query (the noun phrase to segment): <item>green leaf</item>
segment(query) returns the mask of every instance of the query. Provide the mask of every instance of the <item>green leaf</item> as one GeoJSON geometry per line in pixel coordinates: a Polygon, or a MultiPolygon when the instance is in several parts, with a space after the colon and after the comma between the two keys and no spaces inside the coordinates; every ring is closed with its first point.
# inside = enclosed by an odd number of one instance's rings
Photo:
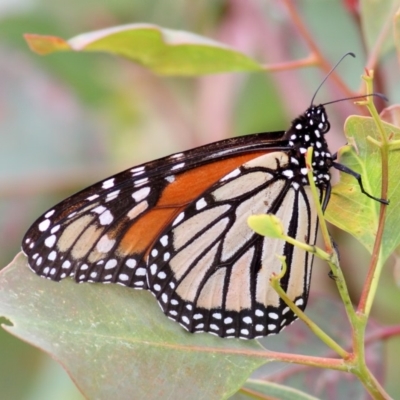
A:
{"type": "Polygon", "coordinates": [[[382,57],[394,47],[393,34],[393,19],[396,11],[400,5],[400,0],[387,0],[383,1],[369,0],[362,0],[360,6],[360,12],[363,35],[369,53],[375,52],[376,59],[382,57]]]}
{"type": "Polygon", "coordinates": [[[176,323],[166,318],[151,294],[115,285],[91,284],[77,284],[68,278],[58,283],[38,277],[28,269],[25,256],[21,254],[0,274],[0,314],[10,320],[13,326],[2,326],[16,336],[44,350],[61,363],[86,397],[92,399],[129,398],[146,399],[150,398],[215,399],[227,398],[241,387],[252,371],[269,360],[257,341],[245,341],[237,339],[223,339],[207,334],[189,334],[176,323]]]}
{"type": "Polygon", "coordinates": [[[188,76],[235,71],[263,71],[262,65],[236,50],[216,41],[188,32],[168,29],[149,24],[129,24],[82,34],[66,41],[59,37],[30,34],[26,34],[25,38],[32,50],[42,55],[61,51],[95,51],[108,52],[123,56],[148,68],[159,74],[168,75],[184,75],[188,76]]]}
{"type": "MultiPolygon", "coordinates": [[[[378,225],[380,203],[361,193],[359,185],[355,178],[348,174],[340,173],[340,183],[333,188],[332,196],[328,206],[326,217],[328,221],[351,234],[365,246],[368,251],[372,252],[378,225]]],[[[354,146],[348,145],[341,148],[339,152],[339,162],[361,174],[364,188],[367,192],[379,198],[381,194],[381,160],[379,148],[367,140],[367,135],[377,140],[380,139],[375,123],[372,118],[353,116],[346,121],[345,128],[345,133],[349,143],[354,143],[354,146]]],[[[400,243],[400,214],[398,210],[400,202],[400,189],[398,173],[400,162],[400,151],[392,149],[389,153],[389,197],[390,203],[388,207],[382,246],[382,261],[386,260],[400,243]]],[[[386,133],[393,136],[393,140],[400,140],[400,129],[388,123],[383,123],[386,133]]]]}
{"type": "Polygon", "coordinates": [[[282,223],[279,218],[272,214],[263,214],[261,215],[255,215],[249,216],[247,221],[250,228],[260,235],[273,238],[284,238],[284,231],[282,223]]]}
{"type": "MultiPolygon", "coordinates": [[[[256,393],[261,394],[260,398],[264,398],[264,396],[268,396],[272,398],[283,400],[319,400],[315,397],[307,394],[299,390],[286,386],[279,384],[252,379],[251,379],[246,382],[244,387],[241,391],[241,398],[246,399],[253,399],[255,397],[251,395],[256,393]]],[[[239,397],[236,399],[239,400],[239,397]]]]}

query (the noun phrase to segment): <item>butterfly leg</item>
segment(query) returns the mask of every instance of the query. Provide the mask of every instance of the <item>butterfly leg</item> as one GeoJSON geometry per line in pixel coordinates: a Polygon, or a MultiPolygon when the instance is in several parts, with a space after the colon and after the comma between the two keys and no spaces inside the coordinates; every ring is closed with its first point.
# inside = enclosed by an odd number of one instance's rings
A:
{"type": "MultiPolygon", "coordinates": [[[[373,196],[366,191],[365,190],[362,183],[362,178],[360,174],[356,172],[342,164],[333,161],[332,163],[332,167],[333,167],[340,171],[348,174],[354,177],[357,181],[359,185],[361,192],[364,194],[368,197],[382,204],[388,205],[389,201],[385,199],[378,198],[373,196]]],[[[336,158],[335,156],[338,154],[334,154],[334,158],[336,158]]]]}

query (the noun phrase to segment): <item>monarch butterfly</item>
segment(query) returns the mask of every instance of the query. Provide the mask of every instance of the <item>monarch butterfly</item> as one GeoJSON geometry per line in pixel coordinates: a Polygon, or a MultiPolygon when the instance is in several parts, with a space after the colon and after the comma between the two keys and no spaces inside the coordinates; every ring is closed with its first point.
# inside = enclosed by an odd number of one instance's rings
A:
{"type": "Polygon", "coordinates": [[[281,219],[288,235],[311,244],[316,240],[317,218],[310,194],[304,155],[309,146],[314,147],[313,166],[316,185],[325,206],[330,194],[330,167],[341,165],[334,162],[324,136],[331,129],[324,105],[312,106],[296,118],[286,132],[263,133],[224,140],[136,166],[93,185],[66,199],[45,213],[30,227],[23,240],[22,248],[27,257],[30,268],[38,275],[56,281],[71,276],[78,282],[116,283],[138,289],[147,289],[155,295],[164,313],[191,332],[207,332],[223,337],[250,339],[277,333],[297,318],[269,285],[270,274],[280,272],[282,266],[274,254],[285,254],[288,269],[281,281],[282,288],[300,309],[305,310],[308,297],[313,256],[283,241],[259,236],[247,226],[246,219],[251,214],[273,213],[281,219]]]}

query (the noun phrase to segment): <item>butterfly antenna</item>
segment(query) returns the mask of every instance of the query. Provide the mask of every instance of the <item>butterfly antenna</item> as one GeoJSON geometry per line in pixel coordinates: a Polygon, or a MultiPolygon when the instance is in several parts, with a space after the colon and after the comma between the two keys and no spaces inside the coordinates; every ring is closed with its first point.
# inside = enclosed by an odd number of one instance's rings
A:
{"type": "Polygon", "coordinates": [[[384,95],[380,93],[373,93],[369,94],[361,95],[350,97],[344,98],[332,101],[322,104],[323,106],[339,102],[343,101],[360,99],[371,96],[378,97],[385,101],[385,102],[389,101],[387,97],[384,95]]]}
{"type": "Polygon", "coordinates": [[[320,84],[316,90],[312,98],[311,103],[311,107],[317,94],[322,86],[332,73],[335,70],[345,57],[349,56],[349,55],[353,57],[354,58],[356,57],[354,53],[350,52],[344,54],[340,59],[333,67],[326,76],[320,84]]]}

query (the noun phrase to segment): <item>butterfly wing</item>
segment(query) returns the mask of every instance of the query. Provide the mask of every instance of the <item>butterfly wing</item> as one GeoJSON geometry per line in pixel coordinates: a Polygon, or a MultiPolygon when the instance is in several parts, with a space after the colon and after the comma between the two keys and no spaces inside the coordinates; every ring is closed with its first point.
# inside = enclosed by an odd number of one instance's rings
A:
{"type": "Polygon", "coordinates": [[[249,339],[277,333],[285,326],[291,323],[296,317],[269,284],[270,275],[280,273],[282,266],[275,254],[286,255],[288,270],[281,283],[288,296],[302,309],[306,307],[313,259],[311,255],[281,240],[262,237],[251,230],[246,223],[248,215],[273,213],[282,220],[287,234],[302,241],[315,242],[317,223],[316,214],[313,210],[309,188],[304,186],[294,188],[285,175],[276,173],[276,164],[283,166],[288,163],[286,152],[274,151],[246,162],[220,179],[184,208],[161,233],[149,254],[147,280],[149,288],[157,298],[164,313],[191,332],[209,332],[222,337],[239,337],[249,339]]]}
{"type": "Polygon", "coordinates": [[[137,288],[147,288],[146,276],[147,272],[146,256],[160,233],[175,217],[186,206],[215,182],[245,162],[272,148],[285,148],[288,142],[276,140],[282,136],[283,132],[272,134],[259,134],[225,140],[147,163],[127,170],[91,186],[63,201],[40,217],[30,228],[23,239],[22,249],[27,256],[30,267],[39,275],[57,281],[72,275],[77,282],[91,282],[118,283],[137,288]]]}
{"type": "Polygon", "coordinates": [[[157,298],[165,314],[178,322],[191,332],[206,331],[222,337],[237,337],[249,339],[276,333],[297,318],[269,285],[271,274],[281,272],[281,265],[275,254],[286,255],[287,271],[280,283],[288,296],[302,309],[306,307],[313,257],[281,240],[265,238],[253,232],[246,224],[247,216],[270,212],[280,218],[288,235],[311,244],[315,243],[317,220],[309,189],[304,156],[309,146],[314,147],[313,165],[315,182],[322,200],[325,190],[329,194],[331,157],[324,135],[330,129],[324,106],[311,106],[293,121],[289,131],[252,135],[229,139],[176,154],[132,168],[98,183],[70,197],[47,212],[34,223],[23,239],[23,248],[31,268],[39,275],[57,281],[72,275],[77,282],[91,282],[116,283],[140,289],[149,289],[157,298]]]}

